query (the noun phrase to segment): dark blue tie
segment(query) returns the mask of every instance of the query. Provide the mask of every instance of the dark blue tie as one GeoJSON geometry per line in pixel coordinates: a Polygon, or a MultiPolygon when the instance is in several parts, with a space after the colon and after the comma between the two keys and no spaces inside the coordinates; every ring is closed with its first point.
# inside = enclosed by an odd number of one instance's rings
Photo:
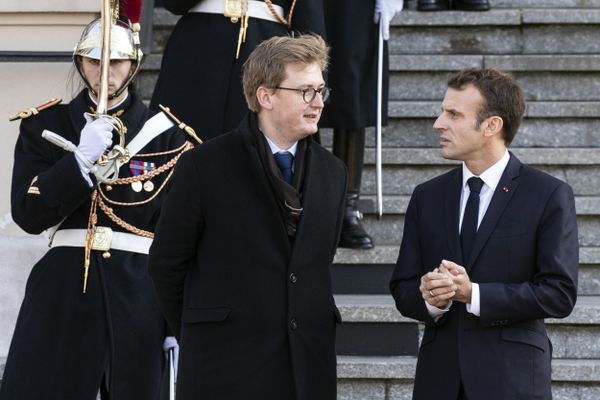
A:
{"type": "Polygon", "coordinates": [[[274,154],[275,160],[280,170],[281,170],[283,179],[289,184],[292,185],[292,181],[293,175],[292,168],[294,157],[291,153],[286,151],[282,151],[274,154]]]}
{"type": "Polygon", "coordinates": [[[467,182],[470,189],[470,194],[464,212],[460,236],[463,256],[463,261],[466,263],[469,258],[476,236],[480,201],[479,194],[484,183],[479,177],[471,177],[467,182]]]}

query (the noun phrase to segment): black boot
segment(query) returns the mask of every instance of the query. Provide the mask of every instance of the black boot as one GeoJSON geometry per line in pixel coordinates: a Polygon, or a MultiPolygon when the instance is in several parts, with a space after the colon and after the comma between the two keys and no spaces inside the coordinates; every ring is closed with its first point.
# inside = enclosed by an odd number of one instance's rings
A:
{"type": "Polygon", "coordinates": [[[417,0],[417,10],[422,11],[434,11],[449,10],[449,0],[417,0]]]}
{"type": "Polygon", "coordinates": [[[362,214],[357,207],[357,203],[359,196],[357,193],[347,193],[346,198],[346,211],[342,226],[342,230],[339,243],[339,247],[358,249],[370,249],[374,247],[372,238],[367,234],[360,221],[362,214]]]}
{"type": "Polygon", "coordinates": [[[359,249],[369,249],[374,247],[373,241],[363,227],[360,221],[362,215],[357,207],[360,190],[363,165],[365,141],[365,129],[334,129],[333,153],[346,164],[348,177],[346,200],[346,211],[343,223],[339,244],[340,247],[359,249]]]}

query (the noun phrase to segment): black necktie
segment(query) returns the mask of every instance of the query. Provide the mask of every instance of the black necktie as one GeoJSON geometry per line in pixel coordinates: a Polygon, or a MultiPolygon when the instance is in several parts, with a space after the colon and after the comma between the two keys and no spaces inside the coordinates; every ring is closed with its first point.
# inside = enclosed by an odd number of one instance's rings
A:
{"type": "Polygon", "coordinates": [[[463,261],[466,263],[470,255],[476,236],[480,201],[479,194],[484,183],[479,177],[471,177],[467,182],[470,189],[470,194],[465,208],[460,235],[463,257],[463,261]]]}
{"type": "Polygon", "coordinates": [[[281,171],[283,179],[289,184],[292,185],[292,179],[293,175],[292,168],[294,156],[289,152],[284,151],[273,154],[275,158],[276,163],[281,171]]]}

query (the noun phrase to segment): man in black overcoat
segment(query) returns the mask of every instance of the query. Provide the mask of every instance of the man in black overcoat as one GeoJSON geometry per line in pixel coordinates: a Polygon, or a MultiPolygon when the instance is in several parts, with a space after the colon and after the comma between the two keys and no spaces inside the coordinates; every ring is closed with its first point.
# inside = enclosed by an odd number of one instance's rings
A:
{"type": "Polygon", "coordinates": [[[330,266],[334,255],[343,217],[346,174],[342,163],[312,139],[328,92],[323,79],[328,50],[323,40],[315,35],[294,37],[276,37],[263,42],[250,56],[244,68],[243,85],[250,112],[237,129],[203,144],[182,157],[175,173],[173,185],[160,218],[150,254],[150,271],[155,283],[163,311],[181,346],[177,391],[177,399],[235,400],[239,399],[332,400],[336,398],[335,323],[340,320],[331,291],[330,266]]]}

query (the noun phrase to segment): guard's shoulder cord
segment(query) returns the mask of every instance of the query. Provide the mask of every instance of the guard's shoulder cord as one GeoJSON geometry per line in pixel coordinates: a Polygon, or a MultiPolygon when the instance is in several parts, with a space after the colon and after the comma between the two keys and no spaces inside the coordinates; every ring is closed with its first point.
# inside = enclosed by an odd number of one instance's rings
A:
{"type": "Polygon", "coordinates": [[[9,117],[9,121],[14,121],[20,119],[24,119],[28,118],[33,115],[37,115],[41,111],[52,107],[61,103],[63,99],[57,98],[53,98],[42,104],[34,107],[23,109],[19,111],[13,115],[9,117]]]}
{"type": "Polygon", "coordinates": [[[296,0],[293,0],[289,10],[287,18],[282,18],[276,11],[273,6],[273,4],[271,0],[264,0],[264,1],[272,15],[276,19],[281,23],[285,25],[289,28],[291,28],[292,18],[294,9],[296,4],[296,0]]]}

